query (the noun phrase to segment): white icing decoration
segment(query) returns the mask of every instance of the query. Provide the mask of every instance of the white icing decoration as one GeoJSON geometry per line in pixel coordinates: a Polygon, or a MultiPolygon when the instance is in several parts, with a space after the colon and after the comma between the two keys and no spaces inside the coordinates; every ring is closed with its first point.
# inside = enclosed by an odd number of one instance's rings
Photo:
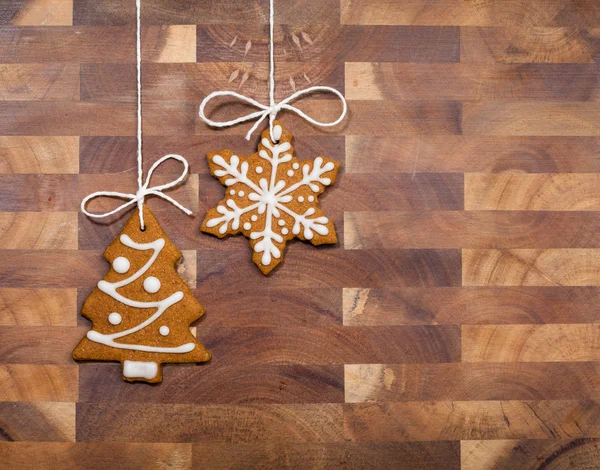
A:
{"type": "Polygon", "coordinates": [[[309,202],[313,202],[315,201],[315,197],[313,195],[309,195],[311,196],[308,196],[308,200],[309,202]]]}
{"type": "Polygon", "coordinates": [[[160,280],[154,276],[150,276],[143,281],[143,286],[145,291],[152,294],[156,293],[160,290],[161,284],[160,280]]]}
{"type": "Polygon", "coordinates": [[[255,170],[257,174],[262,174],[263,170],[264,169],[260,166],[257,166],[255,170]]]}
{"type": "Polygon", "coordinates": [[[119,343],[115,340],[132,334],[143,329],[158,319],[168,308],[182,300],[184,296],[183,292],[179,291],[160,301],[144,302],[132,300],[118,293],[117,289],[128,285],[143,276],[154,263],[165,244],[165,240],[161,238],[149,243],[140,244],[135,242],[126,234],[120,235],[120,241],[126,246],[139,251],[153,250],[153,254],[143,267],[126,279],[112,283],[102,280],[97,283],[99,289],[114,299],[130,307],[142,309],[156,308],[156,312],[140,324],[126,330],[111,334],[103,334],[91,329],[87,334],[88,339],[111,347],[148,352],[167,353],[186,353],[192,351],[195,347],[195,343],[186,343],[176,347],[159,347],[135,344],[119,343]]]}
{"type": "Polygon", "coordinates": [[[239,197],[243,197],[245,195],[244,191],[239,191],[238,194],[239,197]]]}
{"type": "Polygon", "coordinates": [[[292,170],[288,170],[287,173],[288,176],[291,177],[294,175],[294,171],[292,170]]]}
{"type": "Polygon", "coordinates": [[[158,364],[154,362],[146,362],[126,360],[125,359],[123,369],[123,375],[128,378],[143,378],[149,380],[155,378],[158,372],[158,364]]]}
{"type": "MultiPolygon", "coordinates": [[[[265,215],[263,229],[250,232],[249,238],[258,242],[254,245],[254,251],[262,254],[261,261],[262,265],[269,265],[273,258],[281,258],[281,251],[274,243],[283,243],[283,237],[273,230],[276,219],[280,218],[283,211],[294,219],[292,233],[298,235],[301,231],[305,239],[312,240],[315,232],[321,235],[326,235],[330,232],[326,225],[330,221],[326,216],[312,217],[317,211],[311,206],[302,214],[295,212],[286,205],[292,201],[294,191],[307,185],[314,193],[321,192],[321,185],[326,186],[331,185],[331,179],[322,175],[335,169],[333,161],[325,163],[322,157],[317,157],[312,164],[303,164],[302,169],[302,179],[291,185],[283,180],[276,181],[278,165],[292,160],[292,156],[288,151],[292,148],[289,142],[274,144],[265,137],[261,142],[270,153],[263,149],[258,152],[259,157],[271,163],[271,171],[268,178],[264,177],[256,183],[248,177],[249,165],[248,161],[240,162],[239,156],[233,155],[228,162],[220,155],[213,156],[213,163],[221,168],[214,171],[214,175],[219,178],[228,177],[223,182],[227,187],[240,182],[248,188],[247,200],[240,202],[240,206],[230,198],[222,205],[217,206],[216,210],[221,216],[210,219],[205,223],[208,228],[217,227],[220,234],[225,234],[230,230],[237,231],[240,227],[240,219],[243,214],[253,211],[260,215],[265,215]]],[[[258,220],[257,215],[252,214],[251,221],[258,220]]],[[[303,203],[304,197],[299,195],[298,200],[303,203]]],[[[299,169],[301,164],[293,163],[299,169]]]]}
{"type": "Polygon", "coordinates": [[[285,225],[285,221],[282,219],[281,218],[278,222],[279,227],[280,226],[284,226],[285,225]]]}
{"type": "Polygon", "coordinates": [[[281,232],[283,235],[287,235],[289,232],[290,231],[286,228],[282,228],[281,232]]]}
{"type": "Polygon", "coordinates": [[[258,218],[256,215],[252,215],[251,218],[252,221],[255,222],[259,219],[258,218]]]}
{"type": "Polygon", "coordinates": [[[247,222],[245,224],[244,222],[243,228],[246,230],[250,230],[252,226],[251,223],[247,222]]]}
{"type": "Polygon", "coordinates": [[[230,195],[233,195],[231,196],[235,195],[235,190],[230,190],[230,195]]]}
{"type": "Polygon", "coordinates": [[[272,136],[275,142],[279,141],[281,139],[282,133],[282,127],[279,125],[275,125],[273,128],[272,136]]]}
{"type": "Polygon", "coordinates": [[[113,269],[117,272],[117,273],[122,274],[126,273],[130,268],[130,263],[128,259],[124,257],[120,256],[115,259],[112,264],[113,269]]]}
{"type": "Polygon", "coordinates": [[[292,164],[292,168],[295,170],[299,169],[300,166],[299,163],[295,162],[292,164]]]}
{"type": "Polygon", "coordinates": [[[170,330],[168,326],[164,325],[159,328],[159,333],[163,336],[167,336],[170,332],[170,330]]]}
{"type": "Polygon", "coordinates": [[[108,321],[113,325],[117,325],[121,323],[122,321],[122,317],[119,313],[115,312],[111,312],[108,317],[108,321]]]}

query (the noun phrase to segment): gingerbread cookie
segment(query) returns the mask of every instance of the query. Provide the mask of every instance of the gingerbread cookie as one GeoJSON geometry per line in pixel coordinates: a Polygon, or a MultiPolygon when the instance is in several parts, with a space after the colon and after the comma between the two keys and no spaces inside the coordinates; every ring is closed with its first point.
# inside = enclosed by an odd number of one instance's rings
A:
{"type": "Polygon", "coordinates": [[[217,206],[208,212],[200,230],[220,237],[241,233],[249,239],[253,253],[252,258],[254,262],[265,275],[272,271],[282,260],[286,242],[296,237],[316,245],[338,243],[333,223],[318,207],[318,197],[326,188],[334,183],[340,164],[324,157],[318,157],[313,160],[300,161],[293,156],[292,135],[276,120],[272,131],[276,142],[272,141],[269,129],[263,131],[257,152],[246,158],[237,156],[228,150],[207,154],[211,174],[227,187],[226,196],[217,206]]]}
{"type": "Polygon", "coordinates": [[[162,363],[183,363],[208,361],[212,355],[196,339],[189,330],[190,324],[203,314],[204,310],[175,269],[175,263],[183,256],[162,230],[149,209],[144,205],[145,230],[141,231],[138,210],[131,216],[121,233],[105,251],[104,256],[111,265],[111,269],[86,300],[81,314],[92,321],[92,328],[73,351],[73,358],[77,360],[118,361],[123,364],[123,379],[129,381],[144,381],[153,383],[162,381],[162,363]]]}

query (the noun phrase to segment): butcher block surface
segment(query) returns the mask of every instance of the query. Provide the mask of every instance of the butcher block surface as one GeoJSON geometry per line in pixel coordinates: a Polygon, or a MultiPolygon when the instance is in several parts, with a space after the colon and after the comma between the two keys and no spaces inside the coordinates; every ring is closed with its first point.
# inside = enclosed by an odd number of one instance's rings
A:
{"type": "MultiPolygon", "coordinates": [[[[295,137],[296,155],[302,159],[323,155],[343,163],[337,182],[320,198],[323,211],[336,222],[338,245],[317,247],[298,241],[289,244],[284,262],[266,278],[253,264],[245,237],[219,239],[199,232],[205,213],[223,197],[224,188],[210,176],[205,154],[227,148],[243,156],[254,152],[263,126],[246,142],[250,122],[217,131],[198,118],[199,102],[214,90],[233,90],[268,104],[268,0],[142,0],[144,169],[169,152],[187,157],[192,171],[185,184],[167,193],[195,212],[191,218],[157,197],[147,203],[184,258],[178,269],[208,313],[192,327],[214,357],[207,364],[165,365],[162,385],[124,383],[119,363],[74,363],[70,353],[91,326],[79,313],[82,303],[110,267],[101,255],[129,217],[128,211],[98,223],[79,212],[80,199],[96,190],[136,192],[135,0],[1,0],[0,5],[0,468],[183,469],[267,468],[324,469],[600,469],[600,87],[600,5],[595,0],[275,0],[276,100],[314,84],[343,90],[350,108],[345,122],[333,128],[319,128],[286,111],[278,116],[295,137]]],[[[335,120],[341,105],[333,95],[313,94],[296,105],[318,120],[335,120]]],[[[254,109],[228,99],[207,108],[214,119],[233,119],[254,109]]],[[[154,182],[169,182],[181,173],[177,162],[167,162],[157,172],[154,182]]],[[[94,212],[115,208],[116,201],[104,199],[89,204],[94,212]]]]}

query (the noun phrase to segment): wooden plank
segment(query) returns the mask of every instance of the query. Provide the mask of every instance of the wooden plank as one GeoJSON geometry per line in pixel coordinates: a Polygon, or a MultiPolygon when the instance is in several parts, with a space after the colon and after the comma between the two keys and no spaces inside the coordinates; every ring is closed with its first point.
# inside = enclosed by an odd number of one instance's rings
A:
{"type": "Polygon", "coordinates": [[[344,436],[348,439],[359,442],[372,441],[406,441],[504,439],[557,439],[598,437],[600,430],[598,418],[600,411],[600,405],[594,401],[559,400],[553,401],[456,401],[352,404],[344,404],[344,436]]]}
{"type": "MultiPolygon", "coordinates": [[[[343,129],[346,135],[456,135],[461,134],[461,115],[462,103],[454,101],[367,101],[353,101],[351,108],[352,118],[345,122],[343,129]]],[[[192,134],[203,135],[207,134],[214,135],[215,130],[197,118],[194,122],[189,119],[197,113],[196,104],[170,102],[166,103],[151,102],[145,107],[146,111],[145,125],[150,135],[162,135],[169,133],[176,135],[192,134]],[[169,127],[165,127],[165,115],[172,116],[169,127]]],[[[299,106],[307,114],[321,121],[334,121],[340,114],[341,106],[336,100],[305,98],[299,106]]],[[[316,128],[293,113],[283,113],[288,129],[292,129],[295,135],[333,134],[338,127],[331,131],[324,128],[316,128]]],[[[227,106],[222,106],[215,110],[206,108],[211,119],[220,121],[233,119],[248,113],[247,106],[229,101],[227,106]]],[[[219,131],[222,135],[245,135],[250,126],[240,125],[230,128],[226,128],[219,131]]]]}
{"type": "Polygon", "coordinates": [[[598,100],[597,81],[597,66],[593,64],[576,64],[570,65],[556,64],[433,64],[357,62],[346,64],[346,99],[351,100],[498,100],[554,100],[575,101],[598,100]]]}
{"type": "Polygon", "coordinates": [[[96,404],[78,403],[77,408],[77,442],[192,442],[201,441],[205,443],[216,442],[319,442],[331,442],[342,441],[342,404],[312,404],[218,405],[164,405],[142,404],[96,404]],[[241,430],[240,423],[245,423],[241,430]]]}
{"type": "MultiPolygon", "coordinates": [[[[508,211],[494,211],[480,210],[477,206],[473,211],[447,211],[415,212],[393,211],[371,212],[344,212],[344,249],[355,249],[433,248],[437,249],[458,248],[560,248],[566,247],[577,248],[600,248],[600,220],[597,212],[548,212],[544,211],[529,213],[522,210],[508,211]]],[[[527,205],[512,194],[507,198],[519,205],[527,205]]],[[[472,205],[473,187],[468,188],[467,194],[472,205]]],[[[557,207],[559,203],[553,204],[541,202],[542,205],[557,207]]],[[[488,201],[492,199],[484,196],[476,199],[488,201]]],[[[526,186],[515,183],[514,187],[520,189],[526,186]]],[[[480,189],[487,192],[488,188],[481,184],[480,189]]],[[[557,190],[555,200],[562,200],[557,190]]],[[[536,203],[541,199],[533,198],[536,203]]],[[[574,202],[575,197],[569,199],[574,202]]]]}
{"type": "Polygon", "coordinates": [[[558,469],[581,468],[594,468],[600,458],[600,441],[596,439],[576,439],[550,440],[517,440],[461,441],[461,469],[466,470],[476,470],[492,468],[499,470],[506,470],[518,468],[525,469],[531,469],[546,465],[558,469]]]}
{"type": "Polygon", "coordinates": [[[593,323],[597,321],[597,306],[600,299],[600,289],[593,287],[515,287],[401,288],[390,286],[379,288],[348,288],[343,290],[343,324],[350,326],[376,326],[414,324],[533,324],[556,323],[593,323]]]}
{"type": "Polygon", "coordinates": [[[73,0],[4,0],[0,6],[0,25],[43,26],[64,26],[73,24],[73,0]]]}
{"type": "Polygon", "coordinates": [[[244,364],[305,364],[318,365],[356,363],[424,363],[455,362],[460,360],[460,329],[455,325],[435,326],[358,327],[354,328],[340,326],[318,327],[280,327],[206,328],[202,327],[197,330],[197,337],[213,353],[213,364],[235,364],[242,360],[244,364]]]}
{"type": "MultiPolygon", "coordinates": [[[[278,64],[285,61],[312,61],[316,57],[325,62],[331,63],[371,61],[384,62],[458,62],[460,53],[459,46],[460,39],[458,27],[387,26],[345,26],[321,24],[276,24],[274,28],[275,60],[278,64]]],[[[197,29],[197,54],[198,62],[263,62],[268,61],[269,36],[261,23],[247,23],[245,24],[213,25],[199,25],[197,29]]]]}
{"type": "Polygon", "coordinates": [[[457,442],[396,443],[388,442],[370,442],[366,443],[338,442],[334,443],[279,443],[275,444],[265,443],[208,444],[193,443],[193,456],[194,468],[209,468],[213,469],[242,468],[249,464],[264,469],[292,468],[297,469],[334,468],[342,466],[347,469],[366,469],[399,468],[406,470],[423,470],[444,468],[450,470],[458,470],[460,466],[459,446],[457,442]]]}
{"type": "Polygon", "coordinates": [[[74,136],[85,135],[104,135],[108,134],[121,135],[135,135],[135,109],[133,104],[95,103],[79,101],[72,102],[16,101],[9,102],[0,102],[0,133],[7,135],[47,136],[54,135],[74,136]],[[53,119],[55,115],[60,115],[62,119],[53,119]]]}
{"type": "Polygon", "coordinates": [[[599,140],[595,137],[546,137],[478,136],[415,136],[399,137],[393,134],[377,136],[346,136],[346,159],[345,172],[350,173],[380,173],[403,172],[415,174],[423,172],[493,173],[569,173],[573,172],[588,173],[600,172],[600,159],[596,158],[600,151],[599,140]]]}
{"type": "Polygon", "coordinates": [[[526,249],[486,250],[468,249],[462,250],[463,286],[553,286],[591,286],[600,285],[600,254],[597,249],[562,248],[541,250],[526,249]]]}
{"type": "MultiPolygon", "coordinates": [[[[135,63],[135,26],[75,26],[71,27],[57,26],[51,28],[32,26],[0,26],[0,63],[135,63]],[[58,43],[62,47],[55,47],[58,43]]],[[[196,55],[195,38],[195,25],[172,25],[170,26],[147,26],[142,29],[142,59],[147,62],[195,62],[196,55]]]]}
{"type": "Polygon", "coordinates": [[[192,452],[191,444],[177,444],[99,443],[63,443],[1,442],[0,447],[0,453],[3,457],[3,461],[11,468],[59,468],[63,470],[74,470],[85,468],[93,470],[111,468],[137,469],[142,468],[157,470],[165,468],[191,468],[192,452]]]}
{"type": "Polygon", "coordinates": [[[341,23],[346,24],[383,25],[418,25],[441,26],[447,25],[468,26],[494,26],[498,25],[525,28],[533,26],[557,26],[566,24],[600,24],[600,12],[595,5],[585,2],[572,2],[566,3],[559,0],[520,0],[508,2],[497,0],[482,2],[456,2],[449,0],[419,0],[408,2],[391,2],[384,0],[341,0],[341,23]]]}
{"type": "Polygon", "coordinates": [[[462,325],[462,361],[467,362],[567,362],[598,361],[600,357],[600,325],[592,324],[578,324],[574,325],[499,325],[495,326],[487,325],[462,325]]]}
{"type": "Polygon", "coordinates": [[[46,402],[42,403],[36,403],[20,402],[16,403],[6,402],[0,402],[0,425],[3,441],[62,442],[75,442],[75,403],[46,402]]]}
{"type": "Polygon", "coordinates": [[[58,173],[69,174],[78,173],[78,164],[79,142],[78,137],[38,136],[0,136],[0,174],[15,173],[58,173]]]}
{"type": "MultiPolygon", "coordinates": [[[[356,287],[401,286],[424,287],[460,285],[461,260],[459,251],[453,250],[355,250],[325,249],[297,243],[289,249],[285,262],[285,268],[277,271],[277,275],[265,279],[251,262],[246,240],[239,238],[236,251],[227,251],[203,250],[198,252],[198,283],[204,287],[218,289],[225,285],[234,285],[241,289],[247,287],[285,286],[290,287],[356,287]],[[236,270],[225,269],[235,263],[236,270]]],[[[232,243],[234,238],[227,242],[232,243]]]]}
{"type": "Polygon", "coordinates": [[[381,402],[440,401],[451,400],[465,401],[490,400],[534,400],[543,398],[549,400],[593,400],[598,398],[600,364],[592,362],[578,363],[487,363],[467,364],[463,363],[449,364],[351,364],[345,365],[345,377],[344,386],[346,403],[381,402]]]}
{"type": "MultiPolygon", "coordinates": [[[[167,100],[200,102],[209,94],[216,90],[230,90],[251,96],[259,102],[269,103],[269,63],[259,63],[237,62],[233,63],[213,62],[201,62],[190,64],[145,64],[143,71],[143,87],[144,99],[158,101],[167,100]]],[[[334,87],[344,93],[344,68],[336,63],[314,60],[309,62],[283,62],[275,68],[275,100],[280,101],[297,91],[315,85],[334,87]]],[[[92,76],[91,80],[97,83],[102,80],[101,86],[108,88],[115,79],[92,76]]],[[[333,99],[335,95],[314,93],[311,97],[333,99]]],[[[94,71],[102,71],[107,65],[96,65],[94,71]]]]}
{"type": "Polygon", "coordinates": [[[25,212],[7,213],[0,213],[0,249],[77,249],[77,235],[78,231],[77,214],[69,212],[44,213],[36,212],[25,212]]]}
{"type": "Polygon", "coordinates": [[[3,364],[0,367],[0,380],[2,384],[0,388],[0,400],[4,402],[16,402],[20,401],[33,402],[77,402],[79,393],[78,369],[76,365],[57,366],[53,365],[3,364]]]}
{"type": "MultiPolygon", "coordinates": [[[[263,24],[268,23],[268,2],[261,0],[249,5],[242,0],[212,3],[200,2],[188,5],[170,0],[151,0],[143,2],[141,16],[142,24],[166,25],[173,24],[263,24]]],[[[98,0],[90,3],[84,0],[74,0],[74,25],[112,25],[135,24],[135,7],[122,0],[98,0]]],[[[283,3],[277,6],[275,13],[275,22],[279,24],[293,23],[310,24],[339,24],[339,0],[324,0],[315,3],[309,0],[302,0],[291,3],[283,3]]]]}
{"type": "Polygon", "coordinates": [[[50,328],[38,326],[3,326],[1,330],[2,340],[0,348],[4,364],[42,364],[67,365],[71,366],[74,364],[71,353],[77,344],[90,328],[79,327],[64,327],[54,326],[50,328]]]}
{"type": "Polygon", "coordinates": [[[0,70],[3,80],[0,84],[0,101],[31,101],[35,100],[46,101],[75,101],[79,99],[79,64],[0,64],[0,70]]]}
{"type": "Polygon", "coordinates": [[[0,288],[0,325],[42,326],[76,326],[77,306],[77,293],[75,289],[39,289],[21,288],[17,289],[9,288],[0,288]]]}
{"type": "MultiPolygon", "coordinates": [[[[327,365],[323,366],[301,365],[282,366],[274,365],[258,365],[250,367],[243,365],[219,366],[223,358],[219,358],[209,367],[195,365],[164,368],[164,382],[160,388],[142,388],[132,387],[122,380],[120,364],[81,364],[80,369],[80,392],[79,402],[104,403],[152,403],[156,404],[179,403],[215,404],[288,403],[344,403],[343,369],[342,365],[327,365]],[[187,387],[182,388],[181,383],[187,383],[187,387]]],[[[205,329],[203,322],[198,329],[205,329]]]]}
{"type": "MultiPolygon", "coordinates": [[[[132,173],[119,175],[47,175],[43,174],[21,175],[0,175],[0,210],[8,212],[32,211],[39,212],[74,212],[80,210],[81,200],[87,195],[100,190],[120,191],[126,193],[136,192],[137,184],[136,175],[132,173]],[[36,188],[30,192],[18,191],[22,187],[36,188]]],[[[194,212],[198,210],[197,192],[198,188],[198,176],[190,175],[184,184],[170,190],[169,195],[194,212]]],[[[114,209],[124,201],[113,198],[97,198],[88,204],[87,209],[92,212],[101,212],[114,209]]],[[[152,180],[151,185],[162,184],[172,181],[171,177],[157,174],[152,180]]],[[[157,198],[148,198],[148,204],[150,208],[161,207],[163,202],[157,204],[157,198]]],[[[116,216],[112,221],[118,220],[116,216]]]]}
{"type": "Polygon", "coordinates": [[[462,128],[464,135],[550,136],[600,136],[600,121],[598,117],[600,106],[595,102],[533,101],[472,101],[463,103],[462,128]]]}
{"type": "Polygon", "coordinates": [[[460,28],[461,40],[460,63],[594,63],[598,45],[595,39],[596,33],[591,29],[591,34],[577,26],[571,27],[545,27],[529,26],[524,28],[504,27],[476,27],[466,26],[460,28]]]}
{"type": "Polygon", "coordinates": [[[534,210],[591,211],[600,210],[600,174],[537,174],[533,175],[481,174],[465,174],[465,210],[519,210],[523,211],[534,210]]]}

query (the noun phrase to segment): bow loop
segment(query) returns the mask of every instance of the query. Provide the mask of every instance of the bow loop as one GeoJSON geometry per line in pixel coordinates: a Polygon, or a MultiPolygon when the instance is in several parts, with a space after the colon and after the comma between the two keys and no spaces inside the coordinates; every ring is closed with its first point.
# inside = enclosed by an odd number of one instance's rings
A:
{"type": "Polygon", "coordinates": [[[87,196],[82,200],[81,207],[82,212],[88,216],[94,218],[105,218],[127,208],[137,203],[139,213],[141,229],[145,228],[143,217],[143,205],[146,196],[153,195],[157,196],[171,203],[188,215],[193,213],[171,197],[163,193],[164,190],[174,187],[184,180],[188,173],[189,167],[187,160],[182,156],[174,154],[169,154],[156,161],[149,170],[144,184],[140,186],[136,194],[116,192],[112,191],[97,191],[87,196]],[[180,176],[174,180],[164,184],[152,187],[149,186],[153,173],[161,164],[169,159],[173,159],[183,163],[183,170],[180,176]],[[86,210],[86,206],[88,202],[97,197],[110,197],[124,199],[129,200],[111,211],[101,213],[92,213],[86,210]]]}

